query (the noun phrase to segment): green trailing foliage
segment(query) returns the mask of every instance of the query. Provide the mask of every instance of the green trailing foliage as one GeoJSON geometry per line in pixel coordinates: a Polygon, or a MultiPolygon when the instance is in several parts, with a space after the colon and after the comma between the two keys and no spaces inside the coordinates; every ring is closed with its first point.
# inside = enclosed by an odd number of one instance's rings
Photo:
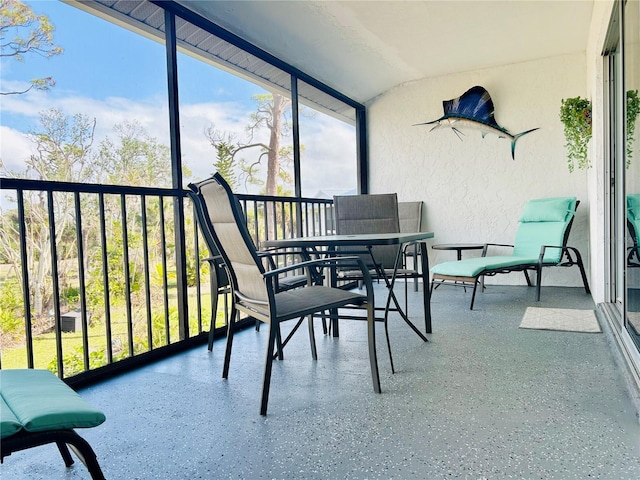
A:
{"type": "MultiPolygon", "coordinates": [[[[568,169],[571,173],[577,165],[579,170],[591,167],[588,158],[588,143],[592,135],[592,110],[590,100],[579,97],[562,99],[560,117],[563,124],[566,141],[568,169]]],[[[636,120],[640,114],[640,98],[637,90],[627,90],[626,95],[626,167],[629,168],[634,153],[633,148],[636,124],[636,120]]]]}
{"type": "Polygon", "coordinates": [[[564,126],[564,132],[566,141],[568,170],[571,172],[577,167],[579,169],[586,169],[590,167],[590,163],[588,157],[588,143],[592,135],[592,108],[590,100],[579,97],[562,99],[560,113],[560,118],[564,126]]]}
{"type": "Polygon", "coordinates": [[[640,99],[638,95],[638,90],[628,90],[626,93],[626,167],[629,168],[633,154],[633,147],[635,131],[636,121],[640,112],[640,99]]]}

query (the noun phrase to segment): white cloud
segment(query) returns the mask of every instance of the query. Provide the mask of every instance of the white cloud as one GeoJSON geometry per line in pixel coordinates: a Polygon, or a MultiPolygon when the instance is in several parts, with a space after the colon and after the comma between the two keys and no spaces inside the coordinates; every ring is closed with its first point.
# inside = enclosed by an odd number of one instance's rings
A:
{"type": "MultiPolygon", "coordinates": [[[[6,166],[21,171],[33,148],[24,132],[38,127],[40,112],[54,107],[69,116],[80,114],[97,120],[94,145],[98,145],[104,138],[112,132],[113,126],[126,121],[137,120],[152,137],[165,144],[169,145],[169,122],[166,98],[161,97],[135,101],[119,97],[97,99],[76,95],[59,96],[62,91],[57,91],[55,96],[40,92],[4,97],[2,106],[3,116],[1,155],[6,166]]],[[[301,141],[305,147],[303,154],[304,195],[314,195],[320,189],[334,188],[347,190],[355,188],[355,133],[352,127],[323,115],[319,115],[313,119],[304,118],[301,124],[301,141]]],[[[205,135],[205,129],[212,125],[218,130],[237,133],[237,140],[246,141],[245,130],[251,111],[237,102],[208,102],[181,106],[180,113],[181,145],[184,163],[191,170],[193,179],[202,179],[212,174],[214,169],[215,154],[205,135]]],[[[259,149],[244,152],[243,157],[250,161],[258,157],[259,149]]],[[[261,137],[253,140],[269,141],[265,130],[261,137]]]]}
{"type": "Polygon", "coordinates": [[[318,115],[312,120],[306,119],[301,122],[301,141],[305,149],[302,155],[302,172],[303,192],[305,196],[315,195],[318,190],[342,192],[355,189],[357,184],[356,146],[355,129],[344,123],[323,115],[318,115]]]}
{"type": "Polygon", "coordinates": [[[33,146],[25,133],[4,126],[0,126],[0,156],[6,168],[13,171],[23,171],[25,167],[25,162],[33,152],[33,146]]]}

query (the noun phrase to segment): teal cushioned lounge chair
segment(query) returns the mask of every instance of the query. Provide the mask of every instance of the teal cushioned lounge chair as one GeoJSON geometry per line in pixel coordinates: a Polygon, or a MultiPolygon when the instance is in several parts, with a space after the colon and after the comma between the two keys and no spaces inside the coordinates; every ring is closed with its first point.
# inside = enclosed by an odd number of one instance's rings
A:
{"type": "MultiPolygon", "coordinates": [[[[77,433],[75,429],[96,427],[104,422],[106,418],[103,412],[93,407],[65,383],[50,371],[38,369],[2,369],[0,375],[0,461],[16,452],[52,443],[56,444],[66,466],[70,467],[74,462],[69,447],[86,466],[93,480],[104,480],[105,478],[94,451],[88,442],[77,433]]],[[[9,477],[0,475],[4,479],[9,477]]]]}
{"type": "Polygon", "coordinates": [[[523,212],[519,219],[520,225],[516,234],[514,245],[485,244],[481,257],[447,262],[436,265],[431,269],[432,275],[431,291],[437,281],[469,282],[474,284],[470,309],[473,309],[477,286],[481,277],[523,270],[528,285],[533,286],[528,273],[531,269],[537,273],[537,291],[536,300],[540,299],[542,268],[549,266],[579,266],[586,293],[590,292],[581,256],[577,249],[566,245],[578,202],[575,197],[558,197],[532,200],[525,204],[523,212]],[[513,247],[512,255],[487,256],[488,246],[513,247]]]}

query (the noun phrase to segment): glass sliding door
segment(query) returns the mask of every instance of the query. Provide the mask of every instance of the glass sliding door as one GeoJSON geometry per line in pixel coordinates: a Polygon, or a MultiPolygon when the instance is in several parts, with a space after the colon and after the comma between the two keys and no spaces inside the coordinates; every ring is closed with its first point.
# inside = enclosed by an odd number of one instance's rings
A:
{"type": "Polygon", "coordinates": [[[640,254],[637,243],[640,225],[640,128],[638,128],[640,107],[640,98],[638,94],[640,87],[640,1],[628,1],[624,3],[623,23],[624,103],[624,149],[625,157],[623,178],[625,195],[624,210],[620,216],[625,228],[624,232],[626,279],[626,317],[625,326],[636,347],[640,348],[640,254]]]}
{"type": "Polygon", "coordinates": [[[607,291],[603,310],[609,318],[635,378],[640,382],[640,255],[637,244],[637,230],[640,217],[640,145],[638,124],[640,77],[640,1],[620,1],[615,4],[603,53],[604,59],[604,93],[606,165],[607,171],[605,189],[608,262],[606,266],[607,291]]]}
{"type": "Polygon", "coordinates": [[[605,184],[605,189],[607,202],[606,235],[608,257],[607,268],[607,295],[606,299],[619,330],[623,328],[625,291],[624,266],[625,249],[624,200],[624,177],[623,120],[622,94],[623,90],[621,31],[621,9],[616,8],[610,23],[604,53],[604,74],[605,150],[607,161],[606,167],[608,180],[605,184]]]}

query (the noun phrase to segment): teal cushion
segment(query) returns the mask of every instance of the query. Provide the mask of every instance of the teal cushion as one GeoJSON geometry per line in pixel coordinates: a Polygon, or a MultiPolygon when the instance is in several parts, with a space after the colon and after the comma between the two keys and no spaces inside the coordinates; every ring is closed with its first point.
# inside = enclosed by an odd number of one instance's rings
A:
{"type": "Polygon", "coordinates": [[[73,390],[49,371],[45,370],[24,369],[0,370],[0,389],[1,395],[25,430],[32,432],[36,432],[61,429],[86,428],[99,425],[105,421],[105,414],[90,405],[73,390]]]}
{"type": "Polygon", "coordinates": [[[640,194],[629,194],[627,197],[627,205],[628,215],[630,220],[640,220],[640,194]]]}
{"type": "Polygon", "coordinates": [[[492,256],[471,258],[458,261],[452,261],[446,262],[436,265],[430,270],[432,274],[437,274],[449,276],[464,277],[474,278],[484,271],[511,267],[524,264],[533,264],[537,263],[537,257],[526,257],[506,256],[492,256]]]}
{"type": "Polygon", "coordinates": [[[9,407],[0,395],[0,438],[4,438],[12,435],[16,433],[22,429],[22,426],[13,412],[9,407]]]}
{"type": "MultiPolygon", "coordinates": [[[[540,253],[542,245],[553,246],[562,246],[566,229],[568,224],[564,222],[526,222],[519,225],[514,244],[513,255],[520,257],[529,257],[537,259],[540,253]]],[[[547,263],[557,263],[561,259],[562,251],[558,248],[546,248],[544,260],[547,263]]]]}
{"type": "Polygon", "coordinates": [[[519,219],[519,221],[524,223],[529,222],[565,222],[575,210],[576,197],[558,197],[556,198],[548,198],[532,200],[526,203],[519,219]]]}

